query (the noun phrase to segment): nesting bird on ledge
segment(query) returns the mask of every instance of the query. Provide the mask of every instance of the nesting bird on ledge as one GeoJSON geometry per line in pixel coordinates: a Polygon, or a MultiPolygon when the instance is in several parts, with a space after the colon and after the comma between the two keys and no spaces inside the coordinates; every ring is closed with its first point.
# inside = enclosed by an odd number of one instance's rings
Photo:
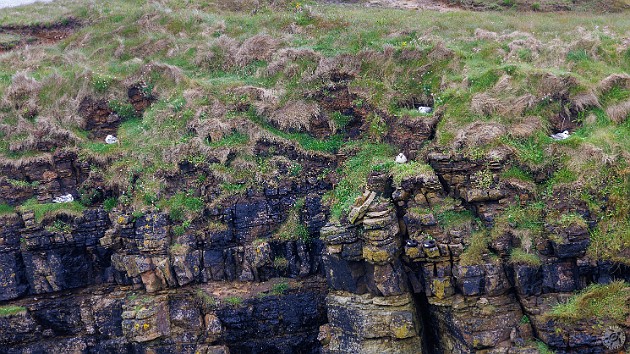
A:
{"type": "Polygon", "coordinates": [[[118,140],[115,136],[111,135],[107,135],[106,139],[105,137],[105,142],[108,144],[114,144],[118,142],[118,140]]]}
{"type": "Polygon", "coordinates": [[[551,138],[555,140],[563,140],[567,139],[570,135],[568,131],[566,129],[565,131],[551,135],[551,138]]]}
{"type": "Polygon", "coordinates": [[[401,164],[403,164],[407,162],[407,160],[406,156],[402,153],[401,153],[395,158],[395,162],[401,164]]]}
{"type": "Polygon", "coordinates": [[[72,194],[65,194],[67,195],[60,196],[53,199],[53,202],[56,203],[67,203],[75,201],[74,200],[74,196],[73,198],[72,194]]]}

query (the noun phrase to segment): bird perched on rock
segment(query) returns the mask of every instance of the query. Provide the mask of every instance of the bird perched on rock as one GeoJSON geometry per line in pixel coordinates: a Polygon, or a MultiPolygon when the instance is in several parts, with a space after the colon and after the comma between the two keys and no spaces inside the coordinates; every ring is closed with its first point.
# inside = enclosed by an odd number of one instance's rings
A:
{"type": "Polygon", "coordinates": [[[74,196],[73,198],[72,194],[65,194],[67,195],[60,196],[53,199],[53,202],[56,203],[67,203],[75,201],[74,200],[74,196]]]}
{"type": "Polygon", "coordinates": [[[432,113],[433,109],[431,107],[425,106],[420,106],[419,108],[418,106],[418,111],[423,114],[427,114],[432,113]]]}
{"type": "Polygon", "coordinates": [[[401,153],[395,158],[395,162],[401,164],[403,164],[407,162],[407,160],[406,156],[402,153],[401,153]]]}
{"type": "Polygon", "coordinates": [[[565,131],[551,135],[551,138],[555,140],[563,140],[567,139],[570,135],[568,131],[566,129],[565,131]]]}
{"type": "Polygon", "coordinates": [[[118,140],[115,136],[111,135],[107,135],[106,139],[105,137],[105,142],[108,144],[114,144],[118,142],[118,140]]]}

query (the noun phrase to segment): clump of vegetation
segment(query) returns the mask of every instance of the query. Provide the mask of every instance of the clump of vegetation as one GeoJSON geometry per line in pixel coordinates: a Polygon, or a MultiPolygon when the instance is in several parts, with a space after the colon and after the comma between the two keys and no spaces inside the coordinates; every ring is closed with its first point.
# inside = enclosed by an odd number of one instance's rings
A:
{"type": "Polygon", "coordinates": [[[486,169],[487,170],[481,170],[475,173],[471,177],[471,183],[473,187],[481,189],[487,189],[491,187],[494,183],[494,177],[491,171],[486,169]]]}
{"type": "Polygon", "coordinates": [[[438,210],[436,215],[439,225],[445,228],[450,228],[473,223],[476,222],[476,218],[472,212],[468,210],[459,211],[453,210],[448,210],[440,211],[438,210]]]}
{"type": "Polygon", "coordinates": [[[195,197],[190,193],[181,192],[168,199],[161,201],[158,205],[160,208],[168,210],[171,220],[176,221],[184,221],[187,216],[201,212],[204,207],[204,203],[202,199],[198,197],[195,197]]]}
{"type": "Polygon", "coordinates": [[[209,139],[206,139],[206,144],[211,147],[232,147],[236,146],[243,145],[249,142],[249,136],[246,134],[238,132],[234,132],[229,135],[222,138],[222,139],[215,142],[210,142],[209,139]]]}
{"type": "Polygon", "coordinates": [[[7,182],[12,186],[18,188],[34,188],[38,186],[39,182],[36,181],[32,182],[22,181],[24,180],[7,179],[7,182]]]}
{"type": "Polygon", "coordinates": [[[618,222],[610,220],[604,220],[598,224],[597,228],[591,231],[590,237],[591,243],[588,249],[588,255],[596,259],[604,259],[625,264],[630,265],[630,255],[627,250],[630,250],[630,222],[626,221],[622,221],[618,222]]]}
{"type": "Polygon", "coordinates": [[[66,223],[61,220],[55,220],[52,225],[48,226],[46,229],[51,232],[64,233],[70,233],[72,230],[72,226],[66,223]]]}
{"type": "Polygon", "coordinates": [[[523,250],[519,248],[515,248],[511,250],[510,258],[510,262],[514,264],[523,264],[535,267],[542,265],[542,261],[538,255],[533,253],[528,253],[523,250]]]}
{"type": "Polygon", "coordinates": [[[622,281],[616,281],[606,285],[595,284],[591,285],[569,299],[566,303],[555,306],[547,316],[551,319],[567,323],[573,323],[579,321],[590,321],[594,320],[603,321],[613,321],[617,323],[623,323],[630,313],[630,285],[622,281]]]}
{"type": "Polygon", "coordinates": [[[390,169],[395,185],[400,186],[401,182],[406,178],[424,175],[433,175],[434,173],[433,169],[427,164],[414,161],[410,161],[410,162],[402,164],[394,163],[390,169]]]}
{"type": "Polygon", "coordinates": [[[368,144],[360,144],[359,151],[345,162],[341,172],[344,177],[335,187],[332,193],[327,193],[327,200],[332,204],[331,213],[331,218],[339,220],[343,213],[347,213],[357,197],[361,194],[366,182],[366,178],[370,172],[374,171],[387,173],[394,164],[395,150],[390,146],[386,144],[368,144]]]}
{"type": "Polygon", "coordinates": [[[4,203],[0,203],[0,215],[7,215],[14,214],[15,212],[15,208],[9,205],[4,203]]]}
{"type": "Polygon", "coordinates": [[[573,226],[576,227],[587,228],[588,226],[586,222],[582,216],[578,214],[574,213],[563,214],[558,216],[557,213],[550,213],[547,218],[551,225],[565,228],[573,226]]]}
{"type": "Polygon", "coordinates": [[[501,178],[504,179],[515,179],[528,182],[533,182],[533,179],[530,173],[516,166],[513,166],[508,169],[502,172],[501,174],[501,178]]]}
{"type": "Polygon", "coordinates": [[[536,343],[536,347],[538,350],[540,354],[554,354],[555,352],[550,349],[549,348],[545,343],[539,340],[537,340],[536,343]]]}
{"type": "Polygon", "coordinates": [[[111,211],[119,204],[118,199],[119,198],[111,197],[109,198],[108,198],[103,202],[103,206],[104,210],[109,211],[107,212],[111,211]]]}
{"type": "Polygon", "coordinates": [[[243,302],[243,298],[236,296],[233,296],[225,298],[225,302],[230,305],[233,306],[240,306],[243,302]]]}
{"type": "Polygon", "coordinates": [[[286,220],[275,233],[274,237],[280,240],[286,241],[287,240],[301,240],[306,242],[310,241],[310,235],[305,225],[301,222],[300,217],[301,210],[303,209],[305,200],[302,198],[297,200],[293,207],[290,209],[289,214],[286,220]]]}
{"type": "Polygon", "coordinates": [[[202,289],[197,289],[196,293],[195,294],[197,299],[205,311],[209,311],[216,308],[217,306],[217,300],[212,296],[202,289]]]}
{"type": "Polygon", "coordinates": [[[6,305],[4,306],[0,306],[0,317],[6,317],[26,312],[26,308],[21,306],[10,305],[6,305]]]}
{"type": "Polygon", "coordinates": [[[73,216],[81,216],[85,208],[83,205],[76,201],[65,203],[53,203],[39,204],[35,198],[27,200],[22,206],[18,207],[22,212],[31,211],[34,213],[35,221],[39,223],[45,219],[43,218],[49,218],[61,214],[73,216]]]}
{"type": "Polygon", "coordinates": [[[486,230],[482,230],[474,232],[469,240],[468,239],[469,244],[461,255],[459,264],[463,266],[478,265],[484,263],[484,256],[489,253],[489,238],[486,230]]]}
{"type": "Polygon", "coordinates": [[[274,268],[275,268],[279,270],[286,270],[288,267],[288,260],[284,257],[275,257],[273,261],[274,268]]]}
{"type": "Polygon", "coordinates": [[[289,290],[289,286],[288,283],[284,282],[283,282],[276,284],[272,287],[271,292],[274,295],[281,295],[285,293],[285,292],[289,290]]]}

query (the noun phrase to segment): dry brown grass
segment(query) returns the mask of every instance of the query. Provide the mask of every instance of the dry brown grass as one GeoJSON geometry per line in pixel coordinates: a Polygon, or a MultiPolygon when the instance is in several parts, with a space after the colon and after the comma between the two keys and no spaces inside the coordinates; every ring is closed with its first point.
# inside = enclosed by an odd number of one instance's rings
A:
{"type": "Polygon", "coordinates": [[[478,93],[473,96],[471,103],[472,111],[478,114],[488,116],[497,114],[506,117],[521,116],[527,109],[532,107],[536,104],[537,100],[535,96],[529,93],[518,95],[512,84],[512,78],[507,74],[500,78],[492,89],[486,92],[478,93]]]}
{"type": "Polygon", "coordinates": [[[306,80],[309,81],[327,81],[331,80],[333,81],[346,80],[354,77],[359,74],[361,67],[361,59],[357,56],[349,54],[344,54],[330,58],[324,57],[320,59],[318,66],[313,75],[306,80]]]}
{"type": "Polygon", "coordinates": [[[540,78],[538,87],[537,91],[539,97],[552,97],[556,98],[561,97],[568,97],[571,88],[577,86],[577,80],[573,77],[568,75],[566,76],[558,76],[554,74],[550,73],[544,73],[540,78]]]}
{"type": "Polygon", "coordinates": [[[52,164],[53,160],[52,154],[48,153],[44,153],[36,156],[32,156],[24,157],[17,159],[11,159],[0,155],[0,165],[2,168],[6,167],[19,169],[30,165],[43,163],[52,164]]]}
{"type": "Polygon", "coordinates": [[[21,71],[13,75],[11,84],[9,86],[5,91],[2,100],[2,105],[19,111],[37,112],[38,108],[38,94],[42,87],[42,84],[33,78],[28,76],[28,72],[21,71]]]}
{"type": "Polygon", "coordinates": [[[590,92],[581,93],[577,95],[570,98],[572,104],[574,108],[581,112],[587,109],[597,107],[601,107],[598,97],[592,91],[588,91],[590,92]]]}
{"type": "Polygon", "coordinates": [[[284,49],[281,49],[275,54],[273,59],[270,63],[264,70],[264,75],[273,76],[277,74],[282,73],[289,77],[293,77],[297,72],[298,67],[294,62],[301,60],[307,60],[317,62],[321,59],[321,55],[310,49],[301,49],[288,48],[284,49]]]}
{"type": "Polygon", "coordinates": [[[531,54],[533,59],[537,59],[543,45],[539,40],[535,38],[533,34],[527,32],[515,31],[505,34],[501,34],[483,29],[477,28],[474,33],[476,39],[495,41],[499,43],[503,43],[507,42],[508,52],[502,51],[504,54],[504,60],[519,60],[520,54],[523,50],[528,50],[531,54]]]}
{"type": "Polygon", "coordinates": [[[538,130],[543,129],[543,124],[540,118],[531,116],[530,117],[526,117],[512,126],[510,129],[510,135],[517,138],[526,138],[531,136],[538,130]]]}
{"type": "Polygon", "coordinates": [[[609,91],[616,86],[627,89],[630,89],[630,74],[613,74],[609,76],[604,79],[599,83],[598,90],[601,94],[609,91]]]}
{"type": "Polygon", "coordinates": [[[273,112],[267,119],[273,124],[282,130],[289,131],[310,131],[311,120],[321,116],[321,110],[319,105],[314,102],[306,102],[302,100],[297,101],[291,101],[289,102],[281,108],[273,112]]]}
{"type": "Polygon", "coordinates": [[[280,45],[280,41],[266,34],[259,34],[244,41],[235,54],[235,62],[242,67],[247,65],[257,60],[262,61],[266,61],[270,60],[272,56],[280,45]]]}
{"type": "Polygon", "coordinates": [[[499,138],[507,133],[507,129],[502,124],[494,122],[474,122],[458,132],[455,138],[454,145],[455,148],[465,148],[476,147],[486,145],[498,140],[499,138]]]}
{"type": "Polygon", "coordinates": [[[80,139],[71,132],[60,127],[48,119],[39,117],[37,123],[37,124],[27,128],[23,128],[23,130],[28,131],[27,137],[18,141],[15,141],[9,144],[9,150],[16,152],[19,151],[30,151],[34,150],[45,151],[50,149],[72,145],[80,142],[80,139]]]}
{"type": "Polygon", "coordinates": [[[503,108],[502,102],[498,99],[493,97],[489,94],[484,92],[485,93],[478,93],[473,96],[471,101],[471,105],[472,111],[478,114],[483,115],[492,115],[496,113],[503,108]]]}
{"type": "Polygon", "coordinates": [[[446,47],[443,41],[437,41],[437,42],[434,47],[431,51],[427,56],[430,60],[435,61],[442,61],[455,56],[454,52],[446,47]]]}
{"type": "Polygon", "coordinates": [[[178,85],[185,81],[187,78],[182,69],[178,68],[180,67],[158,62],[152,61],[143,66],[140,71],[140,75],[128,78],[125,82],[126,86],[130,86],[138,82],[149,82],[152,74],[159,74],[161,77],[173,82],[178,85]]]}
{"type": "Polygon", "coordinates": [[[201,111],[197,112],[196,117],[188,123],[187,128],[195,133],[203,139],[207,139],[211,142],[215,142],[220,140],[224,137],[231,133],[234,128],[234,121],[225,119],[225,116],[227,112],[226,106],[217,100],[215,100],[207,111],[201,111]]]}
{"type": "Polygon", "coordinates": [[[611,120],[618,124],[623,123],[630,115],[630,100],[629,100],[611,106],[606,109],[607,114],[611,120]]]}

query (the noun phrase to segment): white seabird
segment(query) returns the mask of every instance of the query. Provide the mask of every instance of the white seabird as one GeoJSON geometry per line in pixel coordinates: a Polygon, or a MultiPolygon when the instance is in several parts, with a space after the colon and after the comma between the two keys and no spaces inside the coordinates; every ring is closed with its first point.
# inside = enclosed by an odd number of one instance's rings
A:
{"type": "Polygon", "coordinates": [[[111,135],[107,135],[106,139],[105,137],[105,142],[108,144],[114,144],[118,142],[118,140],[115,136],[111,135]]]}
{"type": "Polygon", "coordinates": [[[74,200],[74,196],[73,198],[72,194],[65,194],[67,195],[60,196],[53,199],[53,202],[56,203],[67,203],[75,201],[74,200]]]}
{"type": "Polygon", "coordinates": [[[401,164],[403,164],[407,162],[407,160],[406,156],[402,153],[401,153],[395,158],[395,162],[401,164]]]}
{"type": "Polygon", "coordinates": [[[423,114],[427,114],[432,113],[433,109],[431,107],[425,106],[420,106],[419,108],[418,106],[418,111],[423,114]]]}
{"type": "Polygon", "coordinates": [[[567,139],[570,135],[568,131],[566,129],[565,131],[551,135],[551,138],[555,140],[563,140],[567,139]]]}

